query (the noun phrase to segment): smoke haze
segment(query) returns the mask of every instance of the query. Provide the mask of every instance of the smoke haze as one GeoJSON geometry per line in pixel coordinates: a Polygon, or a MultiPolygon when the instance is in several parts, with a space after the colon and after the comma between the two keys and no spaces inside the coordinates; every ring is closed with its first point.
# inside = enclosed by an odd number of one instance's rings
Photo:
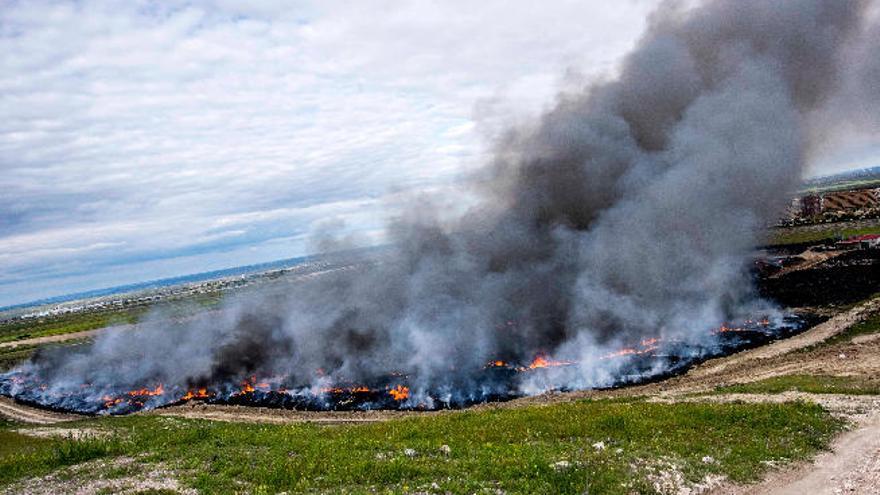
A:
{"type": "Polygon", "coordinates": [[[729,320],[769,309],[755,297],[748,266],[762,227],[776,219],[818,147],[826,146],[833,130],[846,126],[877,132],[869,111],[859,123],[849,121],[854,100],[876,108],[880,72],[876,55],[880,34],[865,0],[717,0],[692,6],[670,1],[653,15],[648,29],[615,78],[560,95],[554,107],[535,122],[509,130],[494,143],[494,158],[466,185],[474,203],[462,214],[444,214],[453,197],[418,197],[390,216],[387,231],[392,250],[381,263],[306,280],[280,293],[250,295],[227,300],[223,308],[180,325],[147,321],[139,331],[105,334],[88,350],[43,355],[24,369],[43,378],[57,394],[91,383],[97,394],[154,383],[183,389],[206,384],[239,383],[245,376],[280,376],[304,386],[363,379],[400,369],[415,376],[413,401],[433,390],[468,390],[469,375],[493,359],[526,364],[539,353],[579,363],[537,383],[521,383],[524,392],[552,387],[586,387],[607,385],[619,370],[599,357],[620,345],[655,336],[693,341],[712,338],[708,330],[729,320]]]}

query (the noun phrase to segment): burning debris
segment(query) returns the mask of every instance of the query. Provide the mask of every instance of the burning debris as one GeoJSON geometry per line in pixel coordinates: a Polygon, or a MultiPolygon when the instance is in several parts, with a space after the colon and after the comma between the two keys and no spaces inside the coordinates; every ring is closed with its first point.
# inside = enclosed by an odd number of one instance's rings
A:
{"type": "Polygon", "coordinates": [[[49,351],[0,378],[0,393],[47,407],[88,412],[121,413],[191,400],[311,409],[456,407],[543,391],[615,386],[678,372],[697,360],[787,335],[798,328],[756,296],[748,268],[759,229],[776,219],[817,148],[832,141],[825,131],[869,122],[878,112],[841,113],[838,109],[880,101],[876,93],[878,29],[862,0],[716,0],[689,9],[682,3],[665,3],[634,51],[624,60],[618,77],[560,96],[556,106],[532,124],[511,130],[497,140],[494,159],[463,187],[469,197],[419,197],[391,218],[386,234],[392,251],[384,262],[306,280],[282,293],[255,294],[226,301],[222,310],[176,325],[160,319],[145,322],[137,331],[103,334],[90,348],[49,351]],[[767,323],[723,327],[723,323],[758,314],[771,315],[767,323]],[[459,215],[461,204],[474,205],[459,215]]]}
{"type": "MultiPolygon", "coordinates": [[[[394,409],[421,410],[462,407],[490,400],[506,400],[522,396],[518,383],[536,373],[546,373],[555,368],[575,368],[582,363],[556,360],[541,352],[528,364],[517,365],[496,359],[479,371],[475,371],[482,395],[456,399],[446,391],[423,391],[417,400],[412,401],[408,375],[394,373],[373,379],[371,386],[350,384],[313,389],[305,385],[296,385],[278,376],[262,379],[253,375],[242,380],[236,389],[224,386],[166,390],[164,384],[102,395],[95,400],[96,389],[88,384],[82,384],[75,393],[58,396],[44,394],[49,385],[37,383],[38,378],[20,369],[0,376],[0,394],[13,396],[22,401],[43,407],[69,410],[90,414],[124,414],[144,409],[184,403],[196,400],[208,403],[245,405],[319,411],[324,410],[394,409]]],[[[747,320],[736,326],[724,325],[712,332],[724,336],[713,347],[699,347],[683,342],[656,338],[644,339],[632,347],[626,347],[597,358],[601,360],[622,360],[620,375],[613,381],[599,385],[609,387],[645,382],[677,373],[705,359],[752,347],[795,334],[808,326],[809,321],[792,316],[773,325],[769,319],[747,320]]]]}

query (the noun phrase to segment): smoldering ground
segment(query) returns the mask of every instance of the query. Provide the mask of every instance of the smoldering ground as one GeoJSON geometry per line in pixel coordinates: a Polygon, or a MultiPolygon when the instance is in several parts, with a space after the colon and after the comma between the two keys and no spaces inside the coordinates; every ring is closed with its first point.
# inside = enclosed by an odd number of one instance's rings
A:
{"type": "MultiPolygon", "coordinates": [[[[560,95],[554,107],[530,124],[511,129],[494,143],[494,158],[467,183],[475,204],[459,215],[442,215],[447,197],[420,198],[391,214],[387,229],[391,252],[381,261],[353,272],[333,273],[268,294],[253,294],[227,301],[222,309],[175,326],[156,319],[135,332],[107,333],[86,350],[46,354],[17,371],[47,384],[46,402],[89,384],[95,396],[156,383],[181,390],[204,385],[238,384],[246,376],[283,376],[286,383],[307,387],[336,382],[355,382],[396,370],[411,374],[415,401],[433,391],[468,387],[472,373],[490,361],[529,362],[538,352],[579,364],[542,378],[542,386],[587,387],[606,384],[619,372],[617,363],[599,357],[623,344],[656,337],[695,342],[714,338],[708,330],[730,320],[770,310],[754,293],[747,266],[762,227],[774,220],[818,149],[828,147],[843,126],[876,136],[877,126],[869,117],[855,121],[841,106],[877,109],[877,63],[868,47],[878,45],[878,27],[871,2],[856,0],[718,0],[698,3],[666,2],[652,15],[647,32],[623,62],[618,77],[560,95]]],[[[536,390],[533,383],[522,383],[523,390],[536,390]]]]}

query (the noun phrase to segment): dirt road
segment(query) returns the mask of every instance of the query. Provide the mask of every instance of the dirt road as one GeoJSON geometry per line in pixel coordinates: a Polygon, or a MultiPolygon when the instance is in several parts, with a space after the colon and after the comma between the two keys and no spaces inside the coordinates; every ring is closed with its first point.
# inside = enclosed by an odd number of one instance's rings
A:
{"type": "Polygon", "coordinates": [[[709,493],[713,495],[812,495],[873,494],[880,493],[880,413],[875,412],[859,420],[856,427],[837,438],[833,443],[830,451],[819,455],[812,462],[804,463],[779,471],[773,472],[763,481],[757,484],[745,486],[725,485],[709,493]]]}
{"type": "Polygon", "coordinates": [[[61,342],[94,337],[102,332],[109,331],[125,331],[134,329],[137,325],[129,324],[96,329],[35,338],[0,343],[0,349],[7,348],[14,348],[22,346],[36,345],[61,342]]]}
{"type": "Polygon", "coordinates": [[[438,414],[434,413],[403,411],[338,411],[316,412],[273,409],[244,406],[210,405],[195,403],[191,403],[182,405],[159,409],[144,413],[165,416],[218,421],[278,424],[299,423],[332,424],[353,424],[372,423],[415,415],[438,414]]]}
{"type": "Polygon", "coordinates": [[[17,422],[29,424],[41,424],[45,425],[85,418],[85,416],[53,412],[21,405],[6,397],[0,397],[0,416],[10,419],[17,422]]]}
{"type": "Polygon", "coordinates": [[[802,495],[807,494],[826,495],[846,493],[865,494],[880,492],[880,414],[875,414],[870,420],[856,429],[841,436],[834,442],[831,452],[823,454],[807,465],[787,476],[781,476],[777,479],[771,477],[753,490],[745,493],[767,495],[802,495]]]}

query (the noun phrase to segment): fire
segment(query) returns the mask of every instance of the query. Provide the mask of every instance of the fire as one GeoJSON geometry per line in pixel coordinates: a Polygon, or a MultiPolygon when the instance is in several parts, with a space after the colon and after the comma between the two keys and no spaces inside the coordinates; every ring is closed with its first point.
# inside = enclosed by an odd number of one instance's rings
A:
{"type": "Polygon", "coordinates": [[[256,384],[256,377],[252,375],[249,379],[245,379],[242,383],[241,391],[239,392],[243,394],[252,393],[255,391],[254,384],[256,384]]]}
{"type": "Polygon", "coordinates": [[[123,399],[119,398],[115,398],[108,395],[104,395],[101,400],[104,402],[104,407],[108,409],[113,407],[121,403],[123,399]]]}
{"type": "Polygon", "coordinates": [[[713,333],[718,334],[732,332],[744,332],[753,330],[757,327],[766,327],[770,326],[770,320],[766,316],[758,320],[747,319],[743,322],[743,326],[734,326],[726,324],[722,324],[719,328],[712,330],[713,333]]]}
{"type": "Polygon", "coordinates": [[[605,355],[599,358],[602,360],[620,357],[636,355],[642,355],[651,353],[655,351],[659,348],[660,338],[645,338],[640,341],[640,348],[633,347],[623,348],[617,351],[605,355]]]}
{"type": "Polygon", "coordinates": [[[500,360],[496,360],[489,362],[486,366],[486,368],[499,367],[506,367],[507,365],[506,361],[500,360]]]}
{"type": "Polygon", "coordinates": [[[180,400],[187,401],[193,399],[202,399],[210,397],[206,388],[199,388],[196,392],[189,390],[180,400]]]}
{"type": "Polygon", "coordinates": [[[162,384],[159,384],[155,389],[151,389],[143,388],[138,390],[134,390],[127,392],[127,395],[134,397],[145,396],[158,396],[164,394],[164,388],[162,384]]]}
{"type": "Polygon", "coordinates": [[[409,388],[401,385],[397,385],[397,386],[389,390],[388,392],[395,400],[400,401],[406,400],[409,396],[409,388]]]}
{"type": "Polygon", "coordinates": [[[543,354],[538,354],[530,364],[529,363],[528,369],[534,369],[570,365],[575,363],[569,361],[561,361],[553,360],[548,358],[543,354]]]}

